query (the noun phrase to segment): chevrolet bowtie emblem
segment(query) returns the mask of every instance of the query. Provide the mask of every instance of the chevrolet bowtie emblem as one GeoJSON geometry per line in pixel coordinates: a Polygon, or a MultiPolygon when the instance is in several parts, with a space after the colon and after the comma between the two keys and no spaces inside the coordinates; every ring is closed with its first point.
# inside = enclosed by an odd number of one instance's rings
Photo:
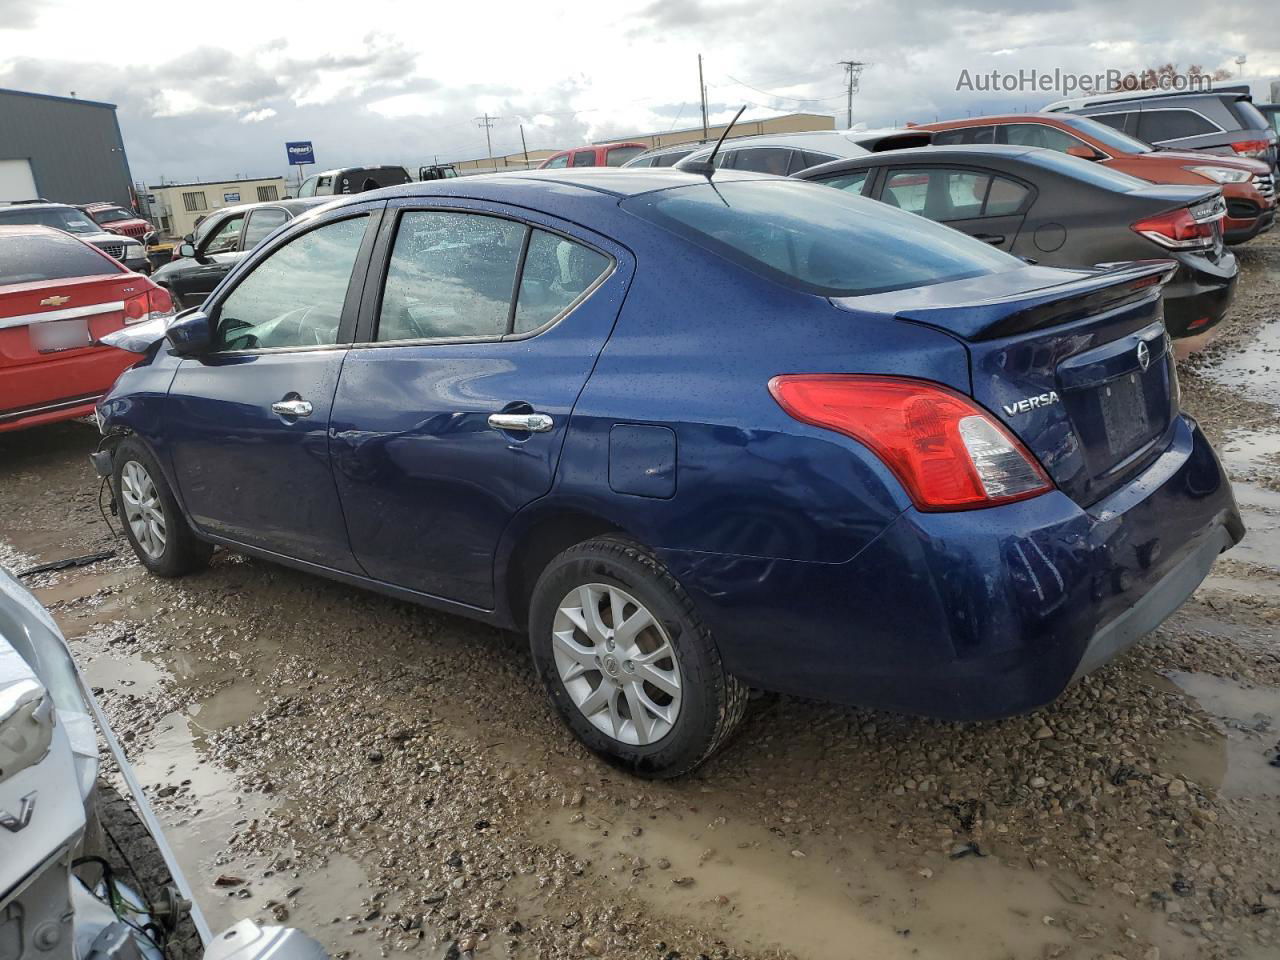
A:
{"type": "Polygon", "coordinates": [[[40,301],[40,306],[59,306],[68,302],[71,298],[68,296],[59,296],[55,295],[46,298],[40,301]]]}

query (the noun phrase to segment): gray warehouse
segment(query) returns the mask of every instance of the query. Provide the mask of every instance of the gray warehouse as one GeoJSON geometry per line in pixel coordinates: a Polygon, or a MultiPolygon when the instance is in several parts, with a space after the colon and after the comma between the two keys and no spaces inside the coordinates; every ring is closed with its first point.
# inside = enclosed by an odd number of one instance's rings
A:
{"type": "Polygon", "coordinates": [[[114,104],[4,89],[0,89],[0,203],[39,198],[68,203],[110,201],[129,208],[131,178],[114,104]]]}

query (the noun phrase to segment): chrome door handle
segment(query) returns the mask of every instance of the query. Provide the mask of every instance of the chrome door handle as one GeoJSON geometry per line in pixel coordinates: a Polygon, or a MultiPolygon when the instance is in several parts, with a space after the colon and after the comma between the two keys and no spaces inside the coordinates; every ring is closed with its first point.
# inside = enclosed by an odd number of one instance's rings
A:
{"type": "Polygon", "coordinates": [[[493,414],[489,416],[487,422],[489,427],[496,430],[507,431],[540,433],[550,431],[554,425],[554,421],[549,415],[537,413],[531,414],[493,414]]]}
{"type": "Polygon", "coordinates": [[[285,400],[274,402],[271,406],[272,411],[281,416],[297,418],[302,417],[309,417],[313,411],[312,404],[304,400],[298,399],[294,400],[285,400]]]}

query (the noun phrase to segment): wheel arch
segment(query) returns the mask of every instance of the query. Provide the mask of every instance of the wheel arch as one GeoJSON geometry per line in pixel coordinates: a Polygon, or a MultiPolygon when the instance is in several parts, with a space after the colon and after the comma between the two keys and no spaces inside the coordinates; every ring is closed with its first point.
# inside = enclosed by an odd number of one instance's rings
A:
{"type": "Polygon", "coordinates": [[[516,519],[504,538],[506,546],[500,566],[496,594],[506,606],[507,619],[519,630],[526,629],[531,595],[538,578],[553,558],[570,547],[593,538],[610,534],[636,539],[621,525],[589,510],[563,505],[547,505],[516,519]]]}

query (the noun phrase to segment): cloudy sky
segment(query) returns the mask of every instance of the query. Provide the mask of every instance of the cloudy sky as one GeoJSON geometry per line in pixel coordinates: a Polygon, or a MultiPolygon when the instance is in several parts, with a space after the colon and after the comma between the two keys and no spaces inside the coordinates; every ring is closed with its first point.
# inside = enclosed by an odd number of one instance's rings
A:
{"type": "Polygon", "coordinates": [[[420,163],[485,155],[485,135],[473,118],[485,112],[498,117],[492,129],[495,154],[519,151],[521,123],[531,149],[561,147],[609,137],[694,126],[699,122],[696,54],[703,54],[712,120],[726,119],[745,102],[748,117],[805,110],[845,118],[841,59],[867,60],[853,119],[876,126],[1007,109],[1036,109],[1058,95],[1032,92],[995,95],[956,88],[961,72],[1032,70],[1084,73],[1135,69],[1167,61],[1236,71],[1235,57],[1247,54],[1246,77],[1280,77],[1280,21],[1261,0],[1221,5],[1195,0],[916,0],[907,6],[849,0],[654,0],[595,3],[536,0],[412,4],[387,0],[289,5],[231,0],[203,3],[166,0],[141,17],[96,0],[0,0],[0,86],[116,102],[134,177],[142,181],[272,175],[285,172],[284,140],[311,139],[322,167],[364,162],[420,163]]]}

